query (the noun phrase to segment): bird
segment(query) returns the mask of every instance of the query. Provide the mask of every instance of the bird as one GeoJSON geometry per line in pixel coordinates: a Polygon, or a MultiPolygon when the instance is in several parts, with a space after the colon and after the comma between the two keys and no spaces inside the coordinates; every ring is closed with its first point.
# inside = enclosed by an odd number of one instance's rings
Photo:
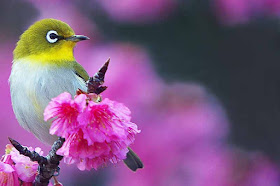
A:
{"type": "MultiPolygon", "coordinates": [[[[85,69],[74,59],[74,48],[78,42],[90,39],[86,36],[82,35],[76,35],[72,28],[66,23],[56,19],[49,18],[37,21],[26,30],[20,37],[13,52],[13,57],[12,68],[9,80],[12,105],[17,121],[24,129],[34,134],[38,139],[44,143],[51,145],[59,138],[49,133],[51,123],[44,121],[43,113],[45,108],[51,100],[53,98],[64,92],[68,92],[74,96],[78,89],[86,91],[86,83],[89,78],[89,76],[85,69]]],[[[132,149],[128,147],[127,158],[123,161],[131,170],[135,171],[139,168],[143,168],[143,163],[137,155],[132,149]]]]}

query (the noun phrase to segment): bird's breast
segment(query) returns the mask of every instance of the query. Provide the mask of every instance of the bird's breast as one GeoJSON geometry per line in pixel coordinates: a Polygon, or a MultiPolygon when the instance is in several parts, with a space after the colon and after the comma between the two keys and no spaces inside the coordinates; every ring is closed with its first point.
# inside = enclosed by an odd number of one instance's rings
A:
{"type": "Polygon", "coordinates": [[[78,88],[86,91],[86,86],[84,81],[76,75],[74,69],[66,67],[61,67],[50,65],[39,65],[39,63],[32,63],[23,59],[22,61],[17,61],[13,63],[12,70],[9,80],[10,84],[11,96],[13,108],[15,115],[22,127],[30,131],[41,140],[48,143],[50,137],[49,130],[50,124],[43,121],[43,113],[45,108],[52,98],[55,97],[64,92],[70,92],[73,96],[78,88]]]}

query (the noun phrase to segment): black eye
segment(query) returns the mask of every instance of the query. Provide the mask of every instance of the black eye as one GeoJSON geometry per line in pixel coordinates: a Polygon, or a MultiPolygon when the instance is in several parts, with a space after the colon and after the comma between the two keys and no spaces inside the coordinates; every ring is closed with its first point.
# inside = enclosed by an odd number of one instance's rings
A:
{"type": "Polygon", "coordinates": [[[58,38],[58,35],[54,34],[56,33],[52,33],[48,36],[52,39],[54,39],[58,38]]]}
{"type": "Polygon", "coordinates": [[[46,38],[49,43],[54,43],[58,41],[58,37],[59,37],[57,32],[53,30],[52,30],[48,31],[48,33],[46,34],[46,38]]]}

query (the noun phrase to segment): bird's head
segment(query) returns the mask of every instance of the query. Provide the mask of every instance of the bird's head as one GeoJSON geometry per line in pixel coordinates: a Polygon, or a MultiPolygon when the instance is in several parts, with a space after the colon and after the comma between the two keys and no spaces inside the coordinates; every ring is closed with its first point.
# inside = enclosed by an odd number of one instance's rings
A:
{"type": "Polygon", "coordinates": [[[74,61],[73,50],[77,42],[80,41],[89,39],[88,37],[81,35],[76,35],[71,27],[67,24],[61,21],[53,19],[44,19],[36,22],[32,25],[21,35],[13,54],[14,54],[14,61],[16,61],[23,58],[36,63],[40,63],[45,64],[53,62],[58,63],[62,61],[74,61]]]}

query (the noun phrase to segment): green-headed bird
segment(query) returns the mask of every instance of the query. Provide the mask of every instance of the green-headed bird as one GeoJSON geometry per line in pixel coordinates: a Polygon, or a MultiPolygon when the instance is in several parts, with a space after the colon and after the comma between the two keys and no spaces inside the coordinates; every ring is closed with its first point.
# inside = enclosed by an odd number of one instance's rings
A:
{"type": "MultiPolygon", "coordinates": [[[[50,135],[49,130],[51,123],[44,121],[43,114],[45,108],[51,100],[53,98],[64,92],[69,92],[74,96],[77,89],[86,90],[86,81],[90,78],[85,69],[74,59],[73,50],[77,42],[90,39],[82,35],[76,35],[71,27],[67,24],[61,21],[53,19],[43,19],[30,26],[21,36],[13,53],[14,57],[11,74],[9,79],[12,104],[14,112],[18,121],[23,128],[33,133],[37,138],[43,142],[52,145],[58,136],[50,135]]],[[[129,151],[127,157],[124,161],[129,168],[134,171],[138,168],[142,168],[143,164],[137,155],[128,147],[129,151]]]]}

